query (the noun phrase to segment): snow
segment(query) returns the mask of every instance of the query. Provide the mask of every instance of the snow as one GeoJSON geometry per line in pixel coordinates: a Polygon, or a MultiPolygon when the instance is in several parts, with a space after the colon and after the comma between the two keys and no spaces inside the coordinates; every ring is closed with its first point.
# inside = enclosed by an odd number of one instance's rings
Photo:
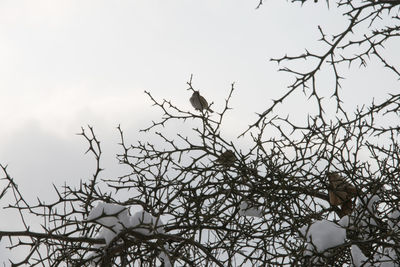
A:
{"type": "Polygon", "coordinates": [[[349,226],[350,219],[348,215],[345,215],[347,216],[342,217],[340,221],[337,223],[344,228],[350,227],[349,226]]]}
{"type": "Polygon", "coordinates": [[[144,235],[150,235],[156,232],[160,233],[164,233],[163,224],[163,223],[160,219],[153,216],[149,213],[145,211],[139,211],[134,214],[130,219],[130,227],[133,227],[135,231],[140,233],[144,235]],[[144,226],[145,227],[140,227],[140,226],[144,226]]]}
{"type": "Polygon", "coordinates": [[[99,222],[101,221],[98,218],[102,216],[103,215],[109,215],[114,216],[114,215],[119,213],[124,210],[126,210],[126,207],[116,204],[105,203],[103,202],[99,202],[96,207],[91,210],[86,220],[89,221],[97,219],[95,220],[99,222]]]}
{"type": "MultiPolygon", "coordinates": [[[[159,258],[160,258],[163,263],[164,261],[164,267],[172,267],[172,265],[167,254],[163,251],[162,251],[159,256],[159,258]]],[[[169,251],[169,246],[167,243],[164,247],[165,250],[168,251],[169,251]]]]}
{"type": "Polygon", "coordinates": [[[306,255],[312,255],[312,251],[316,250],[317,252],[321,253],[327,249],[335,247],[340,245],[345,242],[346,234],[346,230],[335,223],[325,220],[320,220],[315,222],[310,226],[305,226],[300,229],[300,231],[306,238],[308,242],[307,247],[306,255]]]}
{"type": "Polygon", "coordinates": [[[385,255],[380,258],[379,261],[381,262],[380,267],[394,267],[399,266],[398,264],[398,260],[399,260],[394,249],[390,248],[386,248],[384,252],[385,255]]]}
{"type": "Polygon", "coordinates": [[[389,221],[388,222],[389,228],[390,226],[393,230],[398,229],[400,228],[400,211],[396,210],[388,214],[389,221]]]}
{"type": "Polygon", "coordinates": [[[129,227],[130,223],[129,222],[129,211],[126,207],[116,204],[112,204],[108,203],[100,202],[95,208],[91,210],[88,216],[87,221],[93,221],[103,226],[96,237],[105,239],[107,245],[111,242],[114,237],[124,229],[129,227]]]}
{"type": "Polygon", "coordinates": [[[246,201],[242,201],[240,204],[239,209],[240,207],[239,214],[239,215],[244,216],[249,216],[256,217],[260,218],[263,217],[263,213],[262,210],[258,209],[254,207],[246,201]]]}
{"type": "MultiPolygon", "coordinates": [[[[157,233],[165,233],[164,224],[160,218],[155,217],[149,213],[143,210],[137,211],[132,215],[129,214],[129,208],[121,205],[99,202],[96,207],[91,210],[86,220],[87,222],[91,222],[99,224],[102,226],[96,237],[105,239],[107,247],[113,239],[122,231],[127,229],[145,235],[151,235],[157,233]]],[[[164,245],[164,252],[161,252],[159,257],[164,263],[164,267],[173,267],[166,252],[170,251],[168,245],[164,245]]]]}
{"type": "MultiPolygon", "coordinates": [[[[392,248],[385,248],[384,251],[384,256],[381,257],[380,260],[383,263],[379,266],[382,267],[393,267],[398,266],[398,261],[400,260],[397,255],[395,250],[392,248]],[[393,262],[397,262],[396,264],[393,262]]],[[[395,210],[388,214],[389,221],[388,219],[388,226],[394,231],[399,231],[400,225],[400,212],[399,210],[395,210]]],[[[395,243],[393,240],[389,240],[388,243],[394,244],[395,243]]]]}
{"type": "MultiPolygon", "coordinates": [[[[376,205],[380,200],[379,196],[368,194],[366,196],[358,200],[358,204],[354,215],[351,219],[351,224],[358,228],[363,230],[358,237],[365,240],[368,240],[375,230],[374,226],[378,225],[376,221],[373,217],[375,216],[379,217],[376,210],[376,205]]],[[[378,248],[377,252],[370,256],[371,260],[369,261],[368,259],[362,252],[358,246],[352,244],[351,253],[354,265],[355,266],[368,266],[391,267],[399,266],[398,263],[398,258],[395,249],[389,247],[383,248],[378,248]]],[[[399,225],[398,218],[400,217],[400,213],[397,209],[388,214],[388,225],[393,231],[397,231],[399,225]]],[[[390,239],[385,241],[390,244],[394,244],[394,241],[390,239]]]]}
{"type": "MultiPolygon", "coordinates": [[[[144,210],[138,210],[131,215],[129,212],[130,208],[121,205],[99,202],[96,207],[91,210],[85,221],[100,224],[101,228],[96,237],[105,239],[107,246],[121,231],[126,230],[132,231],[145,235],[150,235],[158,233],[165,234],[164,224],[160,218],[156,217],[144,210]]],[[[366,226],[371,222],[374,226],[375,221],[371,218],[371,214],[375,214],[375,203],[381,200],[375,195],[369,195],[359,201],[359,218],[356,223],[353,216],[345,216],[337,223],[326,220],[319,220],[312,223],[311,225],[300,228],[300,231],[308,243],[304,255],[313,255],[316,253],[323,253],[328,249],[344,244],[346,237],[346,230],[350,225],[357,224],[362,226],[366,226]],[[364,203],[367,209],[361,209],[364,203]]],[[[394,249],[390,248],[386,248],[377,255],[373,256],[375,263],[380,261],[380,267],[391,267],[398,266],[393,262],[398,260],[394,249]]],[[[354,266],[372,266],[368,259],[363,253],[358,246],[353,244],[351,247],[351,254],[354,266]]],[[[263,212],[258,208],[253,207],[250,202],[243,200],[240,204],[239,214],[244,216],[263,217],[263,212]]],[[[394,230],[398,230],[399,226],[400,211],[395,210],[389,215],[388,226],[394,230]]],[[[173,265],[169,258],[169,247],[166,243],[159,256],[165,267],[172,267],[173,265]]],[[[392,239],[387,242],[393,243],[392,239]]]]}
{"type": "Polygon", "coordinates": [[[375,210],[374,205],[375,203],[380,201],[380,197],[376,195],[371,196],[369,193],[365,199],[364,198],[365,203],[368,199],[368,210],[372,213],[374,213],[375,210]]]}
{"type": "Polygon", "coordinates": [[[163,224],[160,218],[156,218],[149,213],[143,210],[135,212],[133,216],[129,215],[129,209],[122,205],[100,202],[97,206],[90,211],[86,221],[94,222],[103,225],[102,229],[96,238],[104,238],[107,244],[124,229],[131,228],[135,231],[144,235],[150,235],[156,233],[164,233],[163,224]]]}
{"type": "Polygon", "coordinates": [[[366,264],[366,263],[368,259],[362,252],[358,246],[356,245],[352,245],[351,248],[351,253],[353,261],[354,266],[356,267],[365,266],[370,266],[366,264]]]}
{"type": "Polygon", "coordinates": [[[375,195],[367,194],[367,195],[358,201],[358,213],[357,218],[361,219],[360,226],[365,227],[370,226],[368,225],[376,226],[378,225],[374,218],[372,218],[372,214],[376,213],[375,203],[379,202],[380,200],[379,196],[375,195]],[[365,210],[365,206],[367,207],[365,210]]]}

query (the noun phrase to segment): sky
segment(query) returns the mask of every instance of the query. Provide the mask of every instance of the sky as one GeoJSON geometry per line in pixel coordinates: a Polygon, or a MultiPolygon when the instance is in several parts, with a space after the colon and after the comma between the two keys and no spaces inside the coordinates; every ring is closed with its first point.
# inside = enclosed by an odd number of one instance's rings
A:
{"type": "MultiPolygon", "coordinates": [[[[302,7],[285,1],[266,1],[260,9],[255,9],[258,1],[228,0],[179,1],[131,0],[108,1],[104,0],[46,0],[26,1],[4,0],[0,2],[0,122],[0,163],[8,166],[9,172],[29,199],[53,195],[52,184],[79,184],[79,179],[89,179],[95,165],[90,155],[84,155],[86,144],[78,134],[82,126],[91,125],[102,142],[105,156],[103,163],[106,175],[115,176],[119,171],[115,155],[118,151],[118,134],[116,127],[120,124],[127,136],[128,141],[132,143],[143,137],[138,131],[159,118],[160,114],[143,91],[149,91],[157,99],[167,99],[185,110],[191,110],[186,82],[193,73],[193,86],[214,105],[214,110],[221,111],[233,81],[236,89],[231,102],[232,111],[228,115],[224,130],[227,136],[233,140],[250,124],[257,119],[255,112],[263,112],[274,98],[281,96],[294,77],[277,71],[278,67],[270,58],[303,52],[306,46],[322,52],[324,48],[316,41],[320,38],[317,26],[322,25],[327,32],[337,33],[348,24],[339,11],[327,9],[323,0],[316,4],[312,1],[302,7]]],[[[398,85],[389,72],[381,72],[381,64],[371,64],[371,68],[365,70],[351,69],[351,75],[344,81],[342,94],[349,112],[359,105],[370,103],[372,97],[383,100],[386,92],[398,92],[398,85]]],[[[311,107],[296,94],[277,111],[304,117],[311,107]]],[[[1,229],[13,229],[18,218],[0,222],[1,229]]],[[[396,62],[400,61],[399,55],[394,52],[394,46],[389,46],[386,53],[396,62]]],[[[0,262],[10,255],[0,244],[0,262]]],[[[328,85],[325,93],[328,97],[331,92],[328,85]]]]}

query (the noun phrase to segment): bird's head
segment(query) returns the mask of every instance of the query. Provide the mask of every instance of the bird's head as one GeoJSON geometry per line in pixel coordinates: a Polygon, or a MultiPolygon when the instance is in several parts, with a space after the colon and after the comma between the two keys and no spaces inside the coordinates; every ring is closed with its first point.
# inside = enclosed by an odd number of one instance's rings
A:
{"type": "Polygon", "coordinates": [[[337,181],[338,175],[336,172],[326,172],[326,177],[328,178],[329,182],[334,182],[336,179],[337,181]]]}

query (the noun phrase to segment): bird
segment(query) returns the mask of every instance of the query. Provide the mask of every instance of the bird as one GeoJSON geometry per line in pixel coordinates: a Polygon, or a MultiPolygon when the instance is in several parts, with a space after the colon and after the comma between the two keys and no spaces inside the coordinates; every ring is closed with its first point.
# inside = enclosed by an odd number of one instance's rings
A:
{"type": "Polygon", "coordinates": [[[204,97],[200,95],[199,91],[194,91],[191,97],[190,98],[190,102],[195,109],[200,111],[207,110],[211,113],[214,111],[210,109],[207,101],[204,97]]]}
{"type": "Polygon", "coordinates": [[[341,206],[341,211],[343,216],[351,214],[353,207],[353,203],[352,199],[357,195],[357,191],[356,187],[346,181],[336,173],[326,173],[329,181],[328,194],[329,192],[329,201],[332,206],[341,206]]]}
{"type": "Polygon", "coordinates": [[[226,150],[226,151],[220,154],[217,159],[217,162],[223,166],[223,167],[227,168],[232,167],[237,158],[232,150],[226,150]]]}

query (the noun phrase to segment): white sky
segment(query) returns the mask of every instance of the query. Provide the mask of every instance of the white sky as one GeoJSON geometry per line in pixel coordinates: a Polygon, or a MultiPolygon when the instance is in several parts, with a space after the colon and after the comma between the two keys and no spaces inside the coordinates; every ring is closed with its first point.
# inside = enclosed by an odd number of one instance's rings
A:
{"type": "MultiPolygon", "coordinates": [[[[118,134],[115,128],[120,122],[128,136],[128,140],[134,142],[139,135],[137,131],[158,118],[159,112],[153,107],[143,91],[148,90],[158,99],[168,98],[184,109],[190,109],[186,81],[194,74],[194,86],[207,98],[214,101],[214,110],[221,110],[232,82],[236,82],[236,90],[231,105],[234,109],[228,117],[226,128],[227,135],[234,138],[256,119],[255,112],[261,112],[276,98],[282,94],[293,77],[277,72],[277,65],[268,60],[272,57],[279,57],[287,53],[292,55],[304,51],[304,47],[313,47],[319,51],[317,24],[334,34],[343,29],[347,22],[340,13],[326,10],[325,3],[307,4],[303,7],[283,1],[267,1],[259,10],[255,10],[258,1],[222,0],[183,1],[123,0],[114,1],[96,0],[43,0],[27,1],[1,0],[0,5],[0,163],[9,165],[9,171],[20,185],[20,189],[32,197],[49,195],[53,183],[60,185],[65,181],[72,185],[90,176],[93,166],[91,158],[83,155],[86,145],[82,138],[76,136],[82,126],[89,124],[94,126],[106,154],[104,166],[111,176],[117,168],[114,155],[117,150],[118,134]]],[[[399,89],[390,73],[380,72],[374,66],[366,71],[353,71],[344,84],[343,96],[350,111],[357,105],[370,102],[371,95],[383,100],[385,92],[394,92],[399,89]]],[[[306,115],[307,107],[293,96],[287,104],[278,110],[285,113],[306,115]]],[[[399,56],[390,45],[387,53],[399,63],[399,56]]],[[[0,249],[0,262],[7,258],[7,253],[0,249]]]]}

